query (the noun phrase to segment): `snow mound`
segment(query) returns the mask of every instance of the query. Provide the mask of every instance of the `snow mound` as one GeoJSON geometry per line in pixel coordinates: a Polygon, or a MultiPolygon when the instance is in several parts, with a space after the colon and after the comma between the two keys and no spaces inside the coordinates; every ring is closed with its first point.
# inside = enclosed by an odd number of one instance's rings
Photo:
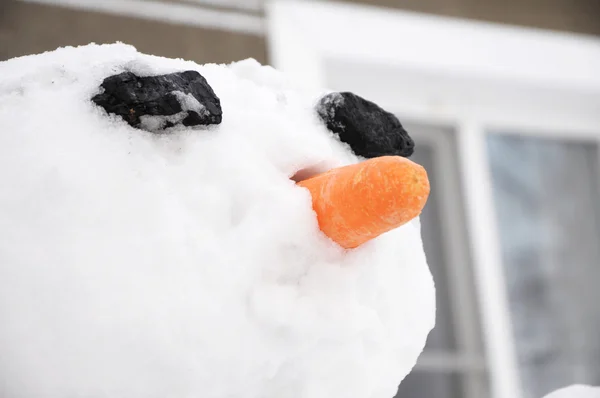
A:
{"type": "Polygon", "coordinates": [[[545,398],[600,398],[600,387],[594,387],[587,385],[583,385],[579,384],[560,389],[555,391],[550,394],[546,395],[545,398]]]}
{"type": "Polygon", "coordinates": [[[322,93],[308,93],[288,82],[283,75],[250,59],[230,65],[204,65],[140,54],[131,46],[117,44],[68,48],[0,63],[0,298],[0,395],[4,398],[185,398],[390,398],[415,363],[434,324],[434,286],[423,251],[418,219],[351,251],[342,251],[319,231],[309,194],[289,180],[298,170],[321,170],[360,161],[321,124],[313,107],[322,93]],[[173,129],[167,134],[155,134],[130,127],[123,119],[109,115],[91,101],[105,77],[126,71],[147,76],[188,70],[201,72],[220,99],[224,118],[221,125],[173,129]]]}

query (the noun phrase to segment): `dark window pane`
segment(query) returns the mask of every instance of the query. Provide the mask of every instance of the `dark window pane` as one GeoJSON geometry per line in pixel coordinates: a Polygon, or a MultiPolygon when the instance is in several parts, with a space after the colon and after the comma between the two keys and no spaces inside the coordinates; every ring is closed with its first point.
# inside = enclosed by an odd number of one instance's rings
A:
{"type": "Polygon", "coordinates": [[[421,125],[417,123],[404,123],[407,129],[415,139],[416,145],[412,160],[424,166],[428,173],[431,185],[430,197],[421,215],[422,237],[428,263],[436,285],[436,326],[430,334],[423,354],[416,368],[405,379],[399,388],[397,398],[486,398],[488,389],[484,381],[486,375],[485,368],[476,366],[470,367],[465,365],[467,358],[483,362],[483,357],[475,291],[468,246],[458,165],[457,151],[452,130],[447,128],[421,125]]]}
{"type": "MultiPolygon", "coordinates": [[[[448,262],[444,252],[443,239],[440,227],[440,214],[439,199],[440,191],[432,189],[427,203],[422,213],[421,219],[423,243],[429,266],[433,276],[436,288],[436,303],[437,307],[436,320],[436,326],[430,334],[427,343],[427,349],[444,350],[456,350],[456,342],[452,319],[453,319],[447,273],[448,262]]],[[[434,168],[434,150],[429,146],[417,143],[414,155],[410,158],[421,165],[427,170],[431,185],[435,187],[437,178],[434,168]]]]}
{"type": "Polygon", "coordinates": [[[600,290],[597,286],[600,282],[600,199],[598,187],[598,146],[593,143],[577,143],[497,134],[489,137],[488,146],[504,266],[520,371],[526,398],[538,398],[559,387],[574,383],[600,384],[600,290]]]}

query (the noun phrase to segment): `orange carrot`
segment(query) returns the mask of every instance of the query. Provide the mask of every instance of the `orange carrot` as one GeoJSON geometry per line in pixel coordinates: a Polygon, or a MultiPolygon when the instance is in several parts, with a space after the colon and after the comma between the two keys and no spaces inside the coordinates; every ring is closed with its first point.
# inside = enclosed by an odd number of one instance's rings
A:
{"type": "Polygon", "coordinates": [[[385,156],[370,159],[360,163],[333,169],[327,172],[299,182],[298,185],[309,190],[320,228],[327,236],[344,248],[354,248],[382,234],[405,224],[419,215],[426,203],[430,190],[427,174],[423,167],[405,158],[397,156],[385,156]]]}

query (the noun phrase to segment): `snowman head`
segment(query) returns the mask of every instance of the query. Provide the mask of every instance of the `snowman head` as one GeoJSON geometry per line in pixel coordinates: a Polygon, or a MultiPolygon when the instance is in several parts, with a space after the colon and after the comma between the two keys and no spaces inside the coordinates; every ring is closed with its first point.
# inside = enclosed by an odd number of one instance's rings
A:
{"type": "MultiPolygon", "coordinates": [[[[206,65],[139,54],[133,47],[118,44],[64,49],[0,63],[0,185],[0,389],[2,397],[108,397],[112,398],[187,397],[307,397],[393,397],[400,381],[411,371],[434,323],[434,287],[424,256],[417,218],[348,250],[333,239],[315,213],[314,195],[300,184],[322,173],[382,156],[408,157],[414,145],[397,120],[373,104],[349,93],[314,93],[295,86],[276,71],[250,60],[228,65],[206,65]]],[[[349,197],[344,207],[357,206],[349,197]]]]}

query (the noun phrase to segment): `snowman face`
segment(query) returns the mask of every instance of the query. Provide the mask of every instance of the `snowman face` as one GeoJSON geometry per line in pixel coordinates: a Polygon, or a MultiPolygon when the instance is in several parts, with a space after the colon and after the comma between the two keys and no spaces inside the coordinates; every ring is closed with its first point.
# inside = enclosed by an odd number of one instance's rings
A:
{"type": "MultiPolygon", "coordinates": [[[[204,65],[143,55],[126,45],[70,48],[0,63],[0,179],[0,347],[0,390],[2,397],[261,397],[370,397],[393,397],[399,383],[412,368],[434,323],[434,288],[422,248],[418,218],[353,250],[343,250],[320,231],[308,192],[293,181],[362,160],[327,120],[328,108],[322,93],[310,93],[294,86],[273,70],[249,60],[230,65],[204,65]],[[185,116],[145,117],[135,129],[121,117],[107,112],[91,100],[106,77],[128,71],[138,76],[154,76],[187,70],[200,72],[218,97],[222,114],[218,125],[182,126],[185,116]]],[[[178,96],[180,108],[205,110],[187,96],[178,96]]],[[[364,156],[377,152],[377,147],[363,143],[364,156]]]]}

